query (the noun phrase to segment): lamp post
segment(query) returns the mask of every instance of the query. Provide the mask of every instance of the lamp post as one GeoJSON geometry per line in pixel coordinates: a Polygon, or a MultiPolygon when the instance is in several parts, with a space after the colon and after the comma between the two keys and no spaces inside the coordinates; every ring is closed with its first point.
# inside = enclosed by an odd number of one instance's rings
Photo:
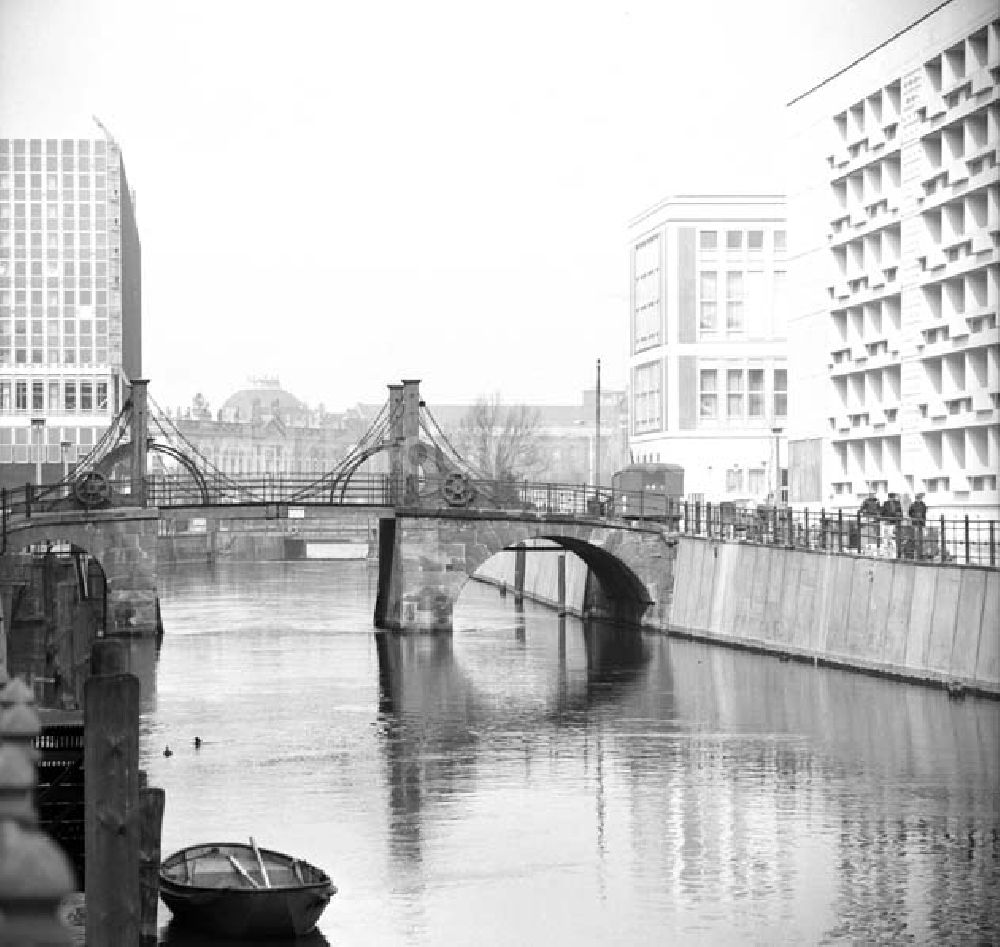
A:
{"type": "Polygon", "coordinates": [[[42,482],[42,466],[44,451],[44,431],[46,422],[44,417],[33,417],[31,420],[32,444],[34,448],[35,458],[35,485],[40,486],[42,482]]]}
{"type": "Polygon", "coordinates": [[[779,502],[781,486],[780,459],[780,436],[784,429],[780,427],[774,426],[770,429],[773,436],[773,478],[774,482],[773,497],[774,506],[778,506],[779,502]]]}
{"type": "Polygon", "coordinates": [[[69,465],[69,460],[68,458],[71,442],[67,440],[62,440],[60,443],[61,458],[62,466],[62,474],[63,480],[68,479],[69,465]]]}

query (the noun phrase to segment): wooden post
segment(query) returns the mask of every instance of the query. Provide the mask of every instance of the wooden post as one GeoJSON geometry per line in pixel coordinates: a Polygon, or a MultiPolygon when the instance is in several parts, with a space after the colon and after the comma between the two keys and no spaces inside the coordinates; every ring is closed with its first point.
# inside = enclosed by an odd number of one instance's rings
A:
{"type": "Polygon", "coordinates": [[[138,734],[140,687],[138,678],[129,674],[92,675],[86,682],[84,692],[85,752],[85,836],[87,867],[86,878],[86,940],[88,947],[120,947],[139,943],[140,932],[138,758],[138,734]]]}
{"type": "Polygon", "coordinates": [[[139,878],[140,900],[140,935],[143,942],[155,944],[157,940],[158,881],[161,856],[161,839],[162,821],[165,804],[165,789],[144,785],[139,790],[139,878]]]}
{"type": "Polygon", "coordinates": [[[566,557],[565,553],[559,553],[557,563],[557,578],[558,614],[561,618],[566,615],[566,557]]]}

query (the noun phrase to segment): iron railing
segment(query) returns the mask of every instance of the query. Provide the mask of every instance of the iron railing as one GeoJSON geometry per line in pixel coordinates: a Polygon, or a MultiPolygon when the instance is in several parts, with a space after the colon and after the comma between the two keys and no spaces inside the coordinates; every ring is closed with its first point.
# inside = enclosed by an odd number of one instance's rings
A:
{"type": "MultiPolygon", "coordinates": [[[[933,517],[921,525],[906,517],[891,519],[865,516],[859,512],[795,510],[761,506],[749,509],[732,504],[683,500],[648,491],[619,491],[603,487],[552,482],[465,480],[458,482],[466,496],[449,493],[449,478],[410,478],[395,483],[387,474],[358,475],[343,483],[303,476],[261,475],[210,479],[200,482],[187,475],[151,476],[146,479],[146,504],[163,509],[245,505],[393,507],[442,503],[442,497],[483,510],[501,510],[662,525],[671,531],[713,539],[800,548],[879,558],[887,557],[993,567],[1000,566],[1000,521],[991,519],[933,517]]],[[[0,494],[4,548],[10,521],[30,517],[34,513],[79,507],[73,484],[62,483],[41,488],[29,485],[0,494]]],[[[127,500],[131,485],[128,480],[108,482],[117,504],[127,500]]]]}

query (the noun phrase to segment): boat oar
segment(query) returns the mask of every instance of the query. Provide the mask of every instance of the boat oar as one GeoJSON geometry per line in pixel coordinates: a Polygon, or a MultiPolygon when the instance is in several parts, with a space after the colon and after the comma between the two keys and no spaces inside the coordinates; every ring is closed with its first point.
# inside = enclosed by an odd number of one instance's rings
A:
{"type": "Polygon", "coordinates": [[[248,882],[255,888],[259,888],[260,886],[256,880],[252,878],[239,862],[230,854],[227,857],[231,864],[236,870],[240,876],[248,882]]]}
{"type": "Polygon", "coordinates": [[[258,863],[262,877],[266,887],[271,887],[270,880],[261,855],[253,836],[250,836],[250,842],[258,863]]]}

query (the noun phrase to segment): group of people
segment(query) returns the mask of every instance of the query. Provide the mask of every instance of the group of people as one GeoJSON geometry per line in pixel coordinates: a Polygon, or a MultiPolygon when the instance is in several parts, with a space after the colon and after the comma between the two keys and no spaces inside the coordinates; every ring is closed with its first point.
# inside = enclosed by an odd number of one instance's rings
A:
{"type": "MultiPolygon", "coordinates": [[[[885,501],[879,502],[877,494],[873,491],[861,502],[860,511],[863,516],[869,519],[880,519],[898,523],[903,518],[903,508],[898,493],[890,492],[885,501]]],[[[912,525],[922,527],[926,524],[927,516],[927,507],[924,501],[925,493],[917,493],[916,497],[907,509],[906,514],[912,525]]]]}

